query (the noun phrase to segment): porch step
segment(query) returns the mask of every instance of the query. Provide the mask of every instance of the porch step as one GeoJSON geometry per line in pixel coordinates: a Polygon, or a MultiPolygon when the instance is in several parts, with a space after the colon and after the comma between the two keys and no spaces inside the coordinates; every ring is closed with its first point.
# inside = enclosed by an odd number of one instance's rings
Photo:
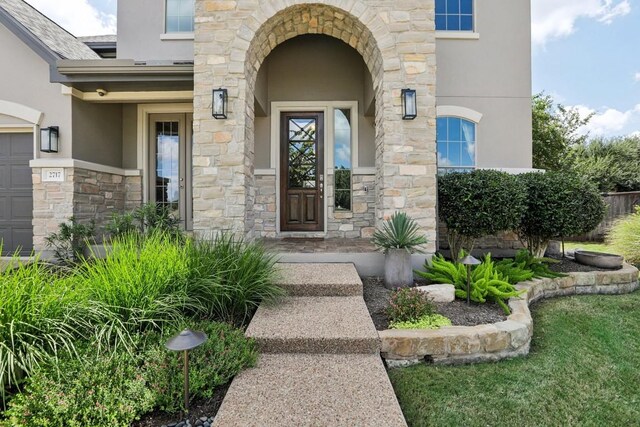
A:
{"type": "Polygon", "coordinates": [[[379,355],[350,354],[346,355],[322,354],[318,355],[300,354],[262,354],[257,367],[243,372],[235,378],[213,423],[217,427],[249,427],[356,426],[406,427],[406,423],[379,355]]]}
{"type": "Polygon", "coordinates": [[[356,353],[379,354],[379,338],[362,297],[353,295],[352,297],[287,297],[283,302],[273,306],[264,305],[260,306],[246,331],[246,336],[255,339],[262,353],[328,353],[339,354],[356,353]]]}
{"type": "Polygon", "coordinates": [[[325,263],[321,264],[313,263],[279,263],[278,266],[280,279],[276,283],[287,291],[290,296],[363,296],[363,285],[353,264],[349,263],[325,263]]]}

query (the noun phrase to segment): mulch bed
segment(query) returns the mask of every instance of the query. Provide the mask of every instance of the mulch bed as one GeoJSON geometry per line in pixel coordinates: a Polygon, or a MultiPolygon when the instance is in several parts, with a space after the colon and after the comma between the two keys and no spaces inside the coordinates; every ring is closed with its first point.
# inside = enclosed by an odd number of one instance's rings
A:
{"type": "Polygon", "coordinates": [[[228,390],[230,383],[217,387],[214,391],[214,395],[208,399],[196,399],[190,403],[189,424],[187,424],[181,414],[170,414],[158,410],[145,415],[141,420],[133,424],[133,427],[160,427],[162,426],[175,427],[179,425],[181,427],[189,425],[194,427],[199,426],[209,427],[218,411],[228,390]]]}
{"type": "MultiPolygon", "coordinates": [[[[454,326],[473,326],[483,324],[500,322],[507,319],[503,311],[497,304],[488,303],[484,304],[471,303],[469,306],[464,301],[456,300],[452,303],[436,303],[436,312],[450,319],[454,326]]],[[[388,319],[385,313],[385,310],[389,303],[389,298],[391,291],[384,287],[383,279],[379,277],[362,277],[364,288],[364,299],[375,326],[377,330],[383,330],[388,329],[388,319]]],[[[424,285],[424,283],[418,283],[418,285],[424,285]]]]}
{"type": "MultiPolygon", "coordinates": [[[[482,324],[497,323],[507,319],[503,311],[496,303],[477,304],[472,302],[470,306],[464,301],[456,300],[452,303],[436,303],[436,312],[450,319],[454,326],[474,326],[482,324]]],[[[377,331],[388,329],[389,322],[385,312],[388,305],[391,291],[384,287],[383,279],[379,277],[362,277],[364,288],[364,299],[377,331]]],[[[564,273],[575,272],[604,271],[611,271],[577,263],[573,258],[566,257],[562,259],[558,258],[559,263],[549,264],[552,271],[564,273]]],[[[418,287],[426,283],[416,283],[418,287]]]]}

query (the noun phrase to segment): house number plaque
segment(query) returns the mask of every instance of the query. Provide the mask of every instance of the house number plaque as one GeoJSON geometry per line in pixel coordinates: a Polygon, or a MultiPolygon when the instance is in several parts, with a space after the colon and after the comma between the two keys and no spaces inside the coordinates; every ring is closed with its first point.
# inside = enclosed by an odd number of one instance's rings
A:
{"type": "Polygon", "coordinates": [[[42,182],[65,182],[64,170],[63,168],[48,168],[42,170],[42,182]]]}

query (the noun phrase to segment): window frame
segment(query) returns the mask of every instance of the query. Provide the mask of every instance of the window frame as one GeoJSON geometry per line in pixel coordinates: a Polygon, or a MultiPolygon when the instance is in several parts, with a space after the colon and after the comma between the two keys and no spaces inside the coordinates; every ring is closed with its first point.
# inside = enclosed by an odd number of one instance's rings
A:
{"type": "Polygon", "coordinates": [[[472,30],[459,30],[438,29],[436,25],[436,15],[434,9],[434,28],[436,32],[436,38],[449,39],[479,39],[479,34],[477,30],[477,0],[472,0],[472,30]]]}
{"type": "MultiPolygon", "coordinates": [[[[193,12],[192,16],[193,20],[191,31],[168,31],[168,4],[169,0],[163,0],[163,9],[163,28],[164,32],[161,36],[161,40],[190,40],[194,38],[195,24],[195,0],[193,0],[193,12]]],[[[185,0],[178,0],[183,1],[185,0]]]]}
{"type": "Polygon", "coordinates": [[[473,162],[474,162],[473,166],[463,166],[459,165],[451,166],[445,166],[437,165],[438,174],[445,173],[450,173],[447,171],[455,171],[456,169],[473,170],[479,168],[478,163],[479,144],[480,140],[478,131],[480,122],[483,116],[482,114],[477,111],[464,107],[458,106],[447,105],[443,106],[438,106],[436,113],[436,157],[438,160],[438,154],[437,145],[438,141],[437,132],[437,120],[441,118],[457,118],[474,124],[475,148],[473,162]]]}

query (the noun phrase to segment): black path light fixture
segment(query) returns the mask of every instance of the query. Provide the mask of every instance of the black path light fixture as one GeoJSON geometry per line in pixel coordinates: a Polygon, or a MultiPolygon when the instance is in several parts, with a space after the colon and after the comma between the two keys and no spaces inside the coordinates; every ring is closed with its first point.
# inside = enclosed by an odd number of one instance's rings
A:
{"type": "Polygon", "coordinates": [[[49,126],[51,127],[41,128],[40,131],[40,151],[48,153],[57,153],[59,150],[59,126],[49,126]]]}
{"type": "Polygon", "coordinates": [[[476,265],[480,265],[481,261],[469,254],[463,258],[460,262],[466,266],[467,272],[467,304],[470,305],[470,294],[471,272],[471,267],[476,265]]]}
{"type": "Polygon", "coordinates": [[[165,345],[168,350],[175,351],[184,351],[184,399],[185,415],[187,415],[189,411],[189,358],[188,354],[189,350],[196,348],[206,342],[208,338],[204,332],[191,331],[190,329],[185,329],[177,335],[169,339],[165,345]]]}
{"type": "Polygon", "coordinates": [[[414,120],[417,116],[417,95],[416,90],[407,88],[408,89],[402,89],[401,95],[402,101],[403,114],[402,116],[403,120],[414,120]]]}
{"type": "Polygon", "coordinates": [[[215,119],[227,119],[228,99],[228,90],[223,88],[213,89],[212,110],[212,114],[215,119]]]}

